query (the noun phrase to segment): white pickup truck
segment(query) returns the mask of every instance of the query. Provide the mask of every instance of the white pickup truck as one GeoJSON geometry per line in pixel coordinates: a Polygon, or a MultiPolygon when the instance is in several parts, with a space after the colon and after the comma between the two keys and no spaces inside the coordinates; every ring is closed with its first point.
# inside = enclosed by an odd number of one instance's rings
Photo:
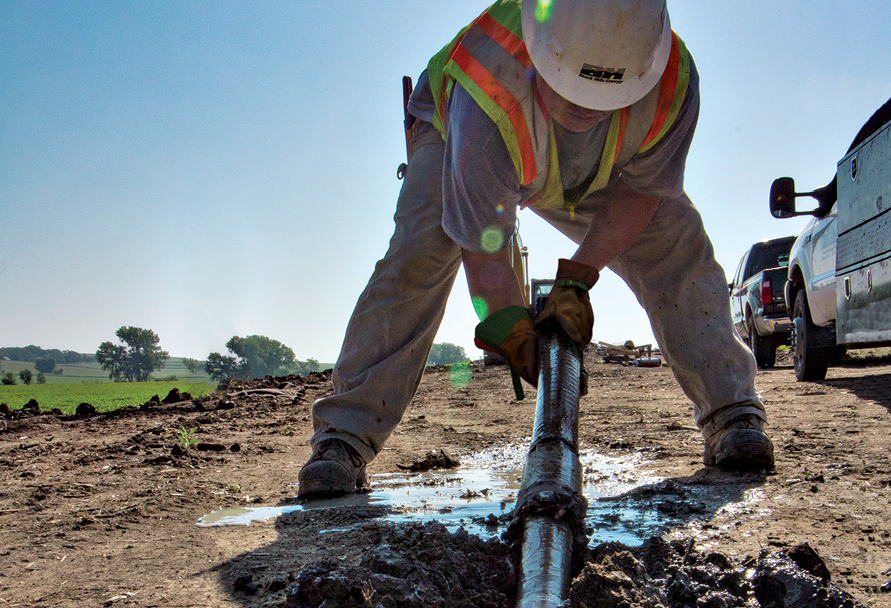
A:
{"type": "Polygon", "coordinates": [[[792,324],[790,320],[784,296],[784,286],[787,280],[787,268],[791,246],[795,240],[793,236],[759,242],[752,245],[741,259],[733,279],[729,284],[731,314],[736,330],[753,352],[758,368],[771,367],[775,364],[777,347],[789,342],[792,324]]]}
{"type": "Polygon", "coordinates": [[[786,177],[775,180],[771,188],[769,208],[776,219],[811,214],[814,218],[797,238],[790,252],[785,298],[792,322],[792,339],[795,373],[799,382],[824,380],[833,350],[891,345],[891,98],[867,122],[858,134],[845,156],[839,161],[835,178],[827,185],[812,192],[796,193],[793,179],[786,177]],[[820,203],[816,210],[796,211],[795,197],[810,196],[820,203]]]}

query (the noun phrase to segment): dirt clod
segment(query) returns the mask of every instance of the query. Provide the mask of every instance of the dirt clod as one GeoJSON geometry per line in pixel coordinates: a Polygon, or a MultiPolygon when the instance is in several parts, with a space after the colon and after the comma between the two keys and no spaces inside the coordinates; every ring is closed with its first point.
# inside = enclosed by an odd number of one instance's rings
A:
{"type": "Polygon", "coordinates": [[[454,468],[460,465],[460,460],[449,455],[444,450],[430,451],[421,459],[408,464],[396,464],[399,469],[417,472],[438,469],[449,469],[454,468]]]}
{"type": "MultiPolygon", "coordinates": [[[[763,608],[853,608],[863,606],[837,587],[799,567],[787,553],[780,551],[763,551],[753,566],[736,563],[723,553],[691,554],[689,542],[666,543],[662,538],[655,537],[647,540],[641,547],[630,548],[618,543],[603,544],[594,550],[592,558],[571,587],[571,606],[579,608],[594,606],[610,608],[686,608],[692,606],[714,608],[756,605],[763,608]]],[[[808,558],[823,562],[811,549],[808,558]]]]}
{"type": "Polygon", "coordinates": [[[84,416],[94,414],[96,413],[96,407],[89,403],[83,402],[77,406],[75,413],[79,416],[84,416]]]}
{"type": "Polygon", "coordinates": [[[495,539],[485,541],[462,530],[452,534],[440,523],[382,527],[371,523],[361,531],[379,538],[377,545],[368,549],[357,566],[343,568],[328,560],[310,564],[301,571],[288,592],[288,606],[292,608],[317,608],[324,605],[346,608],[373,607],[413,608],[418,606],[476,608],[500,608],[512,605],[516,576],[507,545],[495,539]]]}

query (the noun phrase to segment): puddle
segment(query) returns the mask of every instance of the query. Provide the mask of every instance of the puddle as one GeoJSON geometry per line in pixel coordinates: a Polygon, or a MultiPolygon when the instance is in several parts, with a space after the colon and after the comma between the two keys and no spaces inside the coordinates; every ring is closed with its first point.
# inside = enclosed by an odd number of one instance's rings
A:
{"type": "MultiPolygon", "coordinates": [[[[202,527],[262,523],[288,512],[355,506],[387,506],[391,513],[382,520],[394,522],[437,520],[453,530],[462,526],[470,532],[485,537],[499,535],[504,529],[503,519],[499,526],[493,519],[510,513],[521,485],[522,471],[529,445],[525,443],[490,450],[462,458],[461,467],[445,471],[409,472],[369,475],[372,492],[298,504],[269,507],[241,507],[215,511],[200,518],[196,524],[202,527]]],[[[589,502],[586,522],[590,529],[592,545],[616,540],[630,546],[638,546],[648,537],[660,534],[670,527],[689,523],[689,497],[671,492],[647,491],[661,482],[660,478],[641,474],[641,457],[610,457],[584,450],[580,456],[584,473],[584,493],[589,502]]],[[[701,511],[709,497],[694,497],[701,511]]]]}

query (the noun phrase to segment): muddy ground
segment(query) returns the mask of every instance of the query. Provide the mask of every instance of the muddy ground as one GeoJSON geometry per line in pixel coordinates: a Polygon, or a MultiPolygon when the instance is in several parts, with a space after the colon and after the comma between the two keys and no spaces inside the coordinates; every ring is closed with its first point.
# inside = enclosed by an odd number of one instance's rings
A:
{"type": "MultiPolygon", "coordinates": [[[[185,398],[106,415],[62,416],[15,412],[0,419],[0,606],[212,606],[216,607],[301,606],[513,606],[516,574],[508,546],[496,537],[504,522],[491,522],[496,536],[487,540],[462,531],[453,534],[437,523],[392,525],[380,519],[387,507],[365,506],[294,512],[250,526],[197,527],[198,518],[223,507],[294,505],[298,470],[309,454],[310,404],[330,390],[330,376],[318,374],[234,386],[198,403],[185,398]],[[201,443],[181,449],[180,427],[201,443]]],[[[789,363],[759,372],[757,384],[767,404],[777,455],[776,471],[733,475],[701,466],[701,438],[692,425],[692,409],[667,368],[639,368],[589,361],[590,393],[581,400],[582,447],[608,455],[641,454],[644,470],[664,480],[617,500],[658,502],[671,515],[661,536],[631,550],[608,544],[578,557],[585,568],[573,585],[572,606],[653,606],[891,606],[891,594],[880,592],[891,564],[891,358],[873,356],[832,368],[824,383],[796,383],[789,363]],[[780,602],[783,580],[816,584],[818,599],[780,602]],[[818,557],[807,565],[808,546],[818,557]],[[800,556],[791,566],[787,554],[800,556]],[[748,497],[745,508],[733,506],[748,497]]],[[[452,384],[446,368],[431,368],[406,416],[369,473],[395,472],[438,448],[458,458],[530,436],[535,401],[514,402],[506,368],[473,365],[468,384],[452,384]]]]}

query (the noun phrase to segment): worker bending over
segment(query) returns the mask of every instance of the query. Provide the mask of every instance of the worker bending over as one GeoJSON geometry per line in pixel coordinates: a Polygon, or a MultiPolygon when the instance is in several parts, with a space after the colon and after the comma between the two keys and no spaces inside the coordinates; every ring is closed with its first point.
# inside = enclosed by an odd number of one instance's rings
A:
{"type": "Polygon", "coordinates": [[[400,421],[419,384],[457,272],[463,263],[472,299],[482,321],[476,328],[477,343],[504,356],[513,371],[533,385],[537,382],[537,322],[558,322],[581,350],[591,341],[593,318],[588,293],[606,266],[623,278],[647,312],[660,348],[694,409],[694,419],[704,435],[704,464],[735,468],[761,468],[773,465],[773,445],[763,430],[766,410],[754,386],[756,361],[732,328],[725,278],[698,213],[683,190],[684,168],[699,112],[699,77],[689,51],[671,28],[665,0],[498,0],[430,60],[411,97],[411,154],[395,214],[395,232],[355,308],[333,374],[334,393],[313,404],[313,454],[299,474],[299,496],[314,497],[350,493],[365,484],[365,469],[400,421]],[[509,247],[518,209],[526,206],[579,245],[571,259],[558,260],[555,284],[540,318],[533,319],[512,266],[509,247]]]}

